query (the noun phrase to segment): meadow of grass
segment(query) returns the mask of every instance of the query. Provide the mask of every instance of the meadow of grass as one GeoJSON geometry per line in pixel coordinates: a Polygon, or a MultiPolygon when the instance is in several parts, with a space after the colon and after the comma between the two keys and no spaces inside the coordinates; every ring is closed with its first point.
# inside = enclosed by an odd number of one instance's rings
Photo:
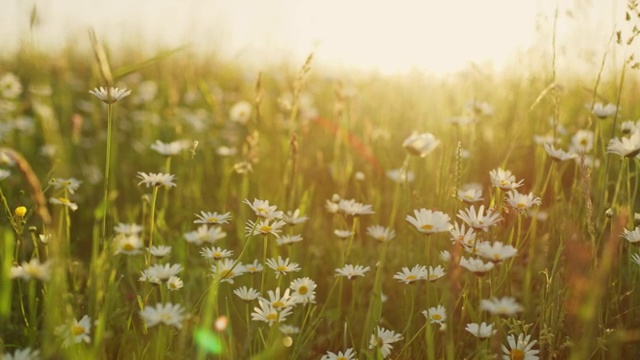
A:
{"type": "Polygon", "coordinates": [[[311,56],[304,65],[273,67],[258,73],[183,48],[149,57],[130,49],[105,51],[95,38],[93,52],[71,46],[52,55],[27,44],[0,62],[0,194],[5,215],[0,228],[0,351],[4,358],[101,359],[459,359],[611,359],[640,357],[640,295],[636,289],[640,263],[638,177],[640,130],[636,100],[638,84],[632,59],[606,75],[607,53],[589,76],[559,78],[553,58],[541,69],[516,68],[501,73],[474,69],[444,79],[422,75],[386,76],[367,74],[328,75],[315,68],[311,56]]]}

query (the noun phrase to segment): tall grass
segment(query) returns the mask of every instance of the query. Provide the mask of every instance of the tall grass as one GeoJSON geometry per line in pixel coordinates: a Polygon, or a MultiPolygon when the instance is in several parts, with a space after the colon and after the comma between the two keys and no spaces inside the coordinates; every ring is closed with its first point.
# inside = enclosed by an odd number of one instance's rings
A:
{"type": "Polygon", "coordinates": [[[4,212],[0,280],[0,346],[7,354],[26,347],[39,350],[44,358],[95,359],[233,359],[316,358],[352,348],[361,360],[386,356],[384,342],[391,346],[389,359],[491,358],[503,354],[510,335],[529,335],[541,359],[603,359],[640,357],[640,299],[636,287],[640,265],[632,259],[639,253],[621,233],[638,229],[638,158],[607,153],[608,141],[640,132],[640,126],[623,135],[620,124],[639,115],[634,97],[638,84],[629,61],[616,78],[608,76],[602,64],[593,77],[563,78],[552,60],[549,72],[476,72],[464,77],[345,75],[329,78],[309,59],[298,68],[272,68],[256,73],[185,50],[165,52],[151,59],[133,51],[106,51],[97,58],[72,46],[56,54],[44,54],[27,45],[0,62],[0,75],[15,74],[22,89],[14,96],[0,88],[3,168],[11,172],[0,184],[4,212]],[[473,243],[460,243],[447,231],[425,234],[405,220],[420,208],[449,215],[448,225],[463,223],[457,215],[470,207],[457,196],[467,183],[479,183],[483,198],[473,205],[498,213],[500,220],[485,231],[475,230],[473,243]],[[496,264],[481,277],[460,266],[461,258],[477,257],[472,248],[485,241],[513,246],[518,254],[496,264]],[[297,300],[310,293],[315,297],[272,310],[272,324],[259,320],[259,300],[243,300],[233,292],[242,286],[255,289],[269,303],[268,291],[290,292],[297,300]],[[549,135],[554,146],[567,150],[579,129],[593,132],[594,148],[567,161],[553,160],[533,135],[549,135]],[[520,208],[508,204],[507,191],[492,185],[489,172],[498,168],[509,169],[522,184],[516,191],[540,198],[541,204],[520,208]],[[424,158],[407,152],[401,145],[413,131],[432,133],[441,143],[424,158]],[[87,91],[105,84],[133,90],[131,95],[108,107],[87,91]],[[398,273],[417,264],[446,270],[443,278],[398,281],[398,273]],[[513,297],[521,310],[506,315],[484,310],[483,299],[513,297]],[[138,172],[174,174],[176,187],[140,186],[138,172]],[[230,214],[230,222],[212,220],[196,240],[185,240],[202,225],[194,223],[201,211],[230,214]],[[158,304],[171,304],[183,310],[157,318],[158,324],[141,316],[158,304]],[[176,279],[146,277],[140,273],[154,265],[174,266],[176,279]],[[371,205],[372,214],[348,214],[348,206],[333,212],[340,199],[371,205]],[[266,261],[281,257],[299,265],[300,270],[276,274],[266,261]],[[336,276],[336,270],[348,264],[370,267],[362,276],[336,276]],[[494,324],[486,340],[464,329],[469,323],[494,324]],[[172,155],[163,155],[150,148],[157,141],[180,141],[172,155]],[[594,115],[596,100],[615,103],[615,111],[606,117],[594,115]],[[276,221],[296,209],[309,220],[281,226],[276,221]],[[422,312],[442,305],[447,319],[433,323],[422,312]],[[143,230],[120,235],[113,228],[119,224],[138,224],[143,230]],[[213,246],[210,253],[233,251],[230,262],[200,253],[213,246]],[[172,247],[167,257],[152,256],[147,250],[160,245],[172,247]],[[272,209],[253,210],[254,199],[267,200],[272,209]],[[299,234],[303,240],[279,246],[275,241],[299,234]],[[385,236],[376,241],[372,225],[387,227],[385,236]],[[243,115],[231,109],[241,101],[249,103],[243,115]],[[65,180],[74,177],[83,183],[70,191],[65,180]],[[51,198],[77,203],[77,209],[47,200],[51,198]],[[404,175],[394,181],[388,172],[396,168],[404,175]],[[296,288],[295,279],[310,278],[303,288],[296,288]],[[343,240],[334,230],[350,231],[343,240]],[[43,267],[27,265],[35,258],[43,267]],[[104,74],[107,66],[114,83],[104,74]],[[26,215],[15,210],[25,205],[26,215]]]}

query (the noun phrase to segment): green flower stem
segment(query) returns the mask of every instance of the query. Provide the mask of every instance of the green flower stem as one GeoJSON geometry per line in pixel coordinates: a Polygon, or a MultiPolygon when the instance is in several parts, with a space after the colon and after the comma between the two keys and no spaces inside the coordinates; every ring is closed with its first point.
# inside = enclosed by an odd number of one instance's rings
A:
{"type": "Polygon", "coordinates": [[[108,211],[109,192],[110,178],[111,158],[113,135],[112,104],[108,104],[107,109],[107,126],[106,155],[104,175],[104,181],[103,204],[102,203],[103,208],[102,217],[103,215],[101,233],[100,244],[104,244],[106,240],[106,235],[108,211]]]}
{"type": "MultiPolygon", "coordinates": [[[[263,266],[266,265],[266,261],[268,244],[268,236],[264,234],[263,241],[263,253],[262,262],[263,266]]],[[[265,277],[266,270],[261,271],[261,285],[260,290],[261,294],[264,294],[265,283],[266,275],[265,277]]]]}
{"type": "Polygon", "coordinates": [[[150,265],[151,252],[150,252],[153,245],[153,241],[155,225],[155,221],[156,205],[158,194],[158,186],[155,186],[153,189],[151,209],[150,216],[150,221],[149,240],[148,251],[145,255],[145,264],[148,268],[150,265]]]}

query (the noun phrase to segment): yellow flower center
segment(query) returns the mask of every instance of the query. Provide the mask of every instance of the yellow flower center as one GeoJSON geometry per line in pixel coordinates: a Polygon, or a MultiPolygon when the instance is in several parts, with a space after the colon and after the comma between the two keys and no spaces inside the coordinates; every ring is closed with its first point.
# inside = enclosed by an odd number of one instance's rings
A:
{"type": "Polygon", "coordinates": [[[170,283],[169,282],[169,287],[172,289],[176,289],[178,288],[178,284],[174,282],[170,283]]]}
{"type": "Polygon", "coordinates": [[[219,222],[219,219],[215,217],[210,217],[206,219],[208,223],[209,222],[214,223],[219,222]]]}
{"type": "Polygon", "coordinates": [[[233,271],[229,270],[223,272],[222,278],[229,279],[233,277],[234,275],[233,271]]]}
{"type": "Polygon", "coordinates": [[[406,280],[410,282],[416,280],[417,278],[417,276],[413,275],[408,275],[406,278],[406,280]]]}
{"type": "Polygon", "coordinates": [[[428,277],[429,281],[433,281],[438,279],[439,278],[438,275],[434,274],[430,274],[428,277]]]}
{"type": "Polygon", "coordinates": [[[299,294],[304,295],[307,293],[308,293],[308,289],[305,285],[299,287],[298,292],[299,294]]]}
{"type": "Polygon", "coordinates": [[[279,308],[284,307],[285,303],[284,302],[280,301],[281,300],[275,302],[271,305],[275,308],[279,308]]]}
{"type": "Polygon", "coordinates": [[[279,265],[278,267],[277,265],[276,271],[278,271],[282,272],[287,270],[287,267],[283,265],[279,265]]]}
{"type": "Polygon", "coordinates": [[[517,208],[522,209],[526,208],[526,204],[522,203],[517,203],[517,208]]]}
{"type": "Polygon", "coordinates": [[[84,334],[85,330],[84,327],[79,324],[75,324],[71,326],[71,332],[74,336],[78,336],[79,335],[84,334]]]}
{"type": "Polygon", "coordinates": [[[259,231],[265,233],[270,232],[272,231],[272,227],[268,225],[263,225],[265,226],[260,227],[259,231]]]}
{"type": "Polygon", "coordinates": [[[349,360],[345,357],[341,356],[339,357],[337,357],[336,360],[349,360]]]}
{"type": "Polygon", "coordinates": [[[57,199],[61,202],[61,203],[66,205],[70,204],[70,200],[66,198],[61,198],[63,197],[57,199]]]}
{"type": "Polygon", "coordinates": [[[421,229],[427,231],[431,231],[433,229],[433,225],[429,224],[426,224],[421,226],[421,229]]]}
{"type": "Polygon", "coordinates": [[[213,255],[214,258],[217,259],[221,258],[222,256],[223,255],[219,252],[215,252],[213,255]]]}
{"type": "Polygon", "coordinates": [[[167,313],[163,313],[159,315],[159,318],[164,322],[169,322],[173,319],[172,318],[171,314],[167,313]]]}
{"type": "Polygon", "coordinates": [[[442,318],[443,317],[439,314],[434,314],[430,317],[434,320],[441,320],[442,318]]]}
{"type": "Polygon", "coordinates": [[[15,216],[19,217],[21,218],[25,216],[27,212],[27,208],[23,206],[18,206],[14,211],[15,216]]]}
{"type": "Polygon", "coordinates": [[[273,312],[275,313],[271,313],[266,316],[266,319],[269,321],[276,321],[278,317],[277,313],[273,312]]]}
{"type": "Polygon", "coordinates": [[[511,360],[523,360],[525,357],[525,355],[523,351],[519,349],[513,349],[510,353],[509,357],[510,357],[511,360]]]}
{"type": "Polygon", "coordinates": [[[135,247],[130,243],[125,243],[122,247],[123,250],[126,251],[130,251],[134,250],[135,247]]]}
{"type": "Polygon", "coordinates": [[[37,266],[25,266],[23,269],[32,277],[38,278],[42,277],[43,273],[39,267],[37,266]]]}

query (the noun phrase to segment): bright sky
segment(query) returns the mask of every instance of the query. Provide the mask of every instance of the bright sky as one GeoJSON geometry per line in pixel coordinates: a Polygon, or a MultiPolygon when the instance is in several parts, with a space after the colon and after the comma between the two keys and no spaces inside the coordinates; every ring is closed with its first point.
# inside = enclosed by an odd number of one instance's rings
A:
{"type": "Polygon", "coordinates": [[[288,59],[297,65],[313,50],[318,62],[345,67],[355,66],[366,69],[376,69],[386,73],[403,72],[415,67],[433,73],[444,73],[458,70],[473,62],[478,63],[493,62],[497,67],[513,58],[515,52],[539,44],[550,46],[549,34],[555,7],[559,3],[561,13],[559,31],[562,41],[581,47],[597,47],[591,50],[604,51],[618,14],[624,7],[624,0],[607,1],[577,0],[266,0],[1,0],[0,5],[0,43],[4,49],[15,48],[20,37],[28,36],[29,14],[33,4],[37,4],[40,24],[35,37],[41,47],[50,47],[66,40],[88,43],[87,29],[93,26],[101,37],[113,45],[122,40],[139,42],[141,38],[150,43],[162,42],[170,46],[186,44],[217,51],[226,58],[244,61],[254,65],[288,59]],[[580,33],[582,40],[571,38],[580,33]]]}

